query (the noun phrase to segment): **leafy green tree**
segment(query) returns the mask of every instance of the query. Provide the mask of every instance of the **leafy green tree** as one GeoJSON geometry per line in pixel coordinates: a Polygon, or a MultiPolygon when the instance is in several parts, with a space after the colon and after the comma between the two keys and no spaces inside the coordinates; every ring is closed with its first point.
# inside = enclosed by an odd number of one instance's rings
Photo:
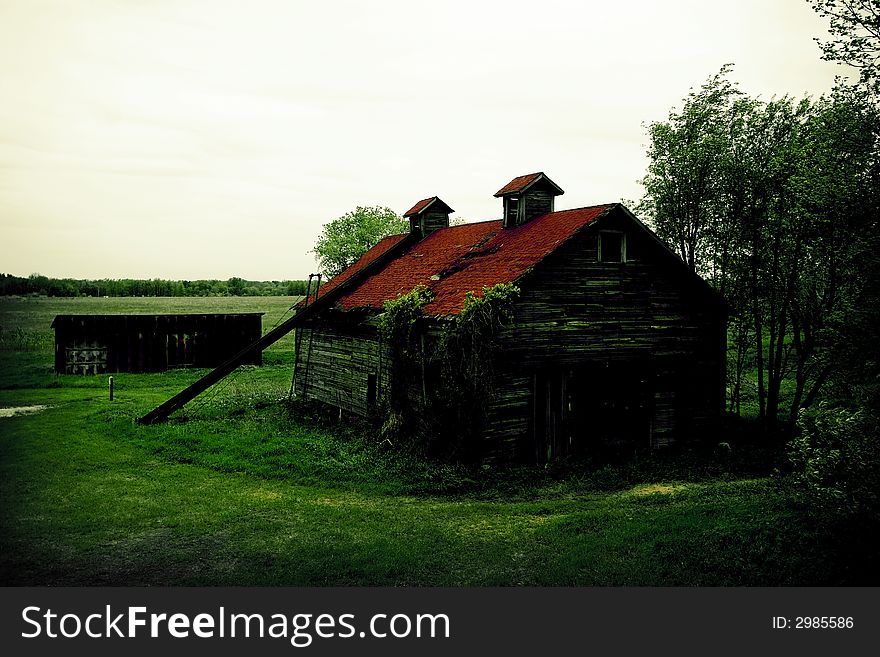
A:
{"type": "Polygon", "coordinates": [[[758,187],[749,181],[761,178],[760,165],[744,166],[757,159],[755,149],[762,143],[749,137],[760,128],[755,116],[758,103],[744,95],[726,77],[732,67],[728,64],[698,89],[687,94],[681,110],[672,109],[666,120],[649,124],[648,170],[643,180],[645,194],[636,209],[690,268],[709,279],[734,309],[730,326],[735,348],[728,351],[731,373],[730,410],[739,414],[744,372],[754,356],[754,325],[749,281],[746,275],[750,252],[745,216],[759,208],[758,187]]]}
{"type": "Polygon", "coordinates": [[[865,336],[876,331],[876,283],[878,279],[878,261],[877,212],[880,205],[880,165],[876,157],[880,136],[880,110],[866,99],[865,92],[850,88],[837,88],[832,96],[818,100],[805,126],[804,155],[791,181],[792,195],[796,198],[800,221],[798,262],[799,272],[792,289],[791,312],[792,323],[791,344],[795,353],[795,387],[790,419],[794,424],[798,407],[812,406],[826,380],[843,378],[859,381],[872,359],[876,364],[876,339],[864,340],[865,336]],[[858,356],[852,349],[858,344],[858,356]]]}
{"type": "Polygon", "coordinates": [[[745,211],[739,219],[744,229],[743,242],[747,256],[740,274],[745,277],[754,342],[759,414],[770,426],[775,423],[779,408],[781,387],[789,364],[790,350],[786,348],[786,337],[790,328],[792,291],[801,270],[799,259],[802,244],[801,221],[789,183],[794,168],[803,156],[803,124],[812,107],[808,101],[795,104],[789,97],[755,105],[747,121],[741,138],[752,146],[746,150],[739,172],[734,178],[744,184],[746,191],[745,211]]]}
{"type": "Polygon", "coordinates": [[[241,296],[245,295],[245,281],[239,277],[230,277],[227,282],[227,286],[228,294],[232,296],[241,296]]]}
{"type": "Polygon", "coordinates": [[[680,111],[672,110],[666,121],[653,122],[647,127],[650,139],[648,172],[643,181],[645,195],[637,210],[652,219],[658,234],[672,246],[692,270],[698,270],[702,252],[706,247],[713,220],[717,217],[718,187],[723,156],[728,149],[728,113],[731,100],[741,92],[725,77],[732,66],[726,65],[697,91],[691,91],[680,111]]]}
{"type": "Polygon", "coordinates": [[[866,91],[841,88],[828,97],[797,102],[787,96],[765,102],[742,95],[724,77],[727,67],[686,98],[683,110],[671,112],[667,121],[650,124],[649,168],[644,181],[646,193],[639,207],[660,236],[696,271],[707,277],[734,309],[731,326],[731,410],[738,412],[745,373],[753,362],[759,416],[772,426],[781,412],[788,410],[789,427],[794,425],[799,409],[813,405],[826,382],[839,378],[853,335],[868,335],[870,330],[856,330],[867,315],[858,311],[867,300],[868,266],[877,262],[877,210],[880,205],[880,174],[877,154],[880,143],[880,118],[866,91]],[[783,400],[783,388],[793,393],[783,400]]]}
{"type": "Polygon", "coordinates": [[[326,224],[312,252],[316,255],[321,271],[329,277],[335,276],[352,264],[384,237],[405,232],[408,228],[408,223],[387,207],[358,207],[356,209],[326,224]]]}
{"type": "Polygon", "coordinates": [[[823,52],[823,59],[851,66],[859,70],[860,82],[874,93],[880,92],[880,0],[807,0],[815,12],[829,21],[830,40],[824,42],[816,39],[823,52]]]}

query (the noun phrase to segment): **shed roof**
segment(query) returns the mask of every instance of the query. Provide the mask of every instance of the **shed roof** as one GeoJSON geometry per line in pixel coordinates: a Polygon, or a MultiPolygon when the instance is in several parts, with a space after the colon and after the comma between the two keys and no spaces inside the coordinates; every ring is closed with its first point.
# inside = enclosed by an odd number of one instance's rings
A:
{"type": "Polygon", "coordinates": [[[454,210],[436,196],[434,196],[429,198],[423,199],[418,202],[402,216],[406,217],[404,218],[416,215],[426,210],[430,207],[437,206],[434,208],[442,212],[452,213],[454,210]]]}
{"type": "Polygon", "coordinates": [[[516,177],[494,194],[495,198],[516,193],[521,193],[540,181],[544,181],[550,189],[552,189],[556,195],[561,195],[565,193],[561,188],[542,172],[535,172],[537,173],[528,174],[516,177]]]}
{"type": "Polygon", "coordinates": [[[262,317],[266,312],[233,312],[229,313],[164,313],[148,314],[144,313],[128,314],[59,314],[54,317],[49,328],[58,328],[64,325],[71,325],[75,323],[84,326],[88,326],[133,323],[145,323],[161,321],[167,322],[182,321],[196,321],[203,319],[218,320],[222,318],[230,318],[234,320],[244,317],[262,317]]]}
{"type": "MultiPolygon", "coordinates": [[[[384,238],[364,254],[361,258],[321,286],[318,292],[318,296],[322,297],[352,278],[355,274],[374,262],[406,238],[407,233],[389,236],[384,238]]],[[[312,298],[311,295],[309,298],[311,303],[312,298]]]]}
{"type": "MultiPolygon", "coordinates": [[[[544,214],[514,228],[504,229],[500,220],[466,224],[440,229],[412,245],[377,272],[340,296],[338,306],[346,310],[361,308],[381,309],[385,301],[408,292],[421,283],[433,292],[435,299],[424,308],[425,314],[437,316],[457,315],[463,309],[465,294],[470,291],[480,295],[483,287],[516,281],[585,226],[604,215],[615,204],[608,204],[544,214]]],[[[406,236],[400,235],[383,240],[369,251],[356,263],[329,282],[320,293],[324,295],[369,263],[378,259],[406,236]]]]}

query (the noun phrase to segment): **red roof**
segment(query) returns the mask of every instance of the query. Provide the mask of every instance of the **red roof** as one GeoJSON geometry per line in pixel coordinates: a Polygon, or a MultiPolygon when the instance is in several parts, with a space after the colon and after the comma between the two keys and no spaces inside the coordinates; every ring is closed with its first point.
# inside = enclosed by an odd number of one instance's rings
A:
{"type": "Polygon", "coordinates": [[[419,214],[425,210],[430,206],[437,206],[433,209],[437,211],[450,213],[455,211],[453,209],[436,196],[435,196],[421,200],[417,203],[402,216],[407,217],[419,214]]]}
{"type": "MultiPolygon", "coordinates": [[[[356,273],[377,259],[405,238],[408,234],[399,234],[383,238],[357,261],[331,279],[318,290],[318,298],[322,297],[329,292],[343,283],[356,273]]],[[[311,294],[309,301],[310,303],[315,300],[311,294]]],[[[304,304],[304,300],[296,304],[298,305],[304,304]]]]}
{"type": "MultiPolygon", "coordinates": [[[[483,287],[515,281],[585,226],[604,214],[613,204],[548,213],[515,228],[503,229],[501,220],[459,225],[438,230],[408,248],[405,252],[342,296],[337,302],[342,309],[369,308],[381,309],[385,301],[406,293],[421,283],[433,292],[434,300],[425,307],[425,314],[437,316],[455,315],[461,312],[466,292],[472,291],[479,295],[483,287]]],[[[379,257],[405,236],[394,236],[379,243],[357,262],[332,280],[321,292],[321,297],[366,264],[379,257]]]]}
{"type": "Polygon", "coordinates": [[[423,210],[428,205],[438,197],[434,196],[429,198],[418,201],[414,206],[402,216],[407,217],[417,214],[423,210]]]}
{"type": "Polygon", "coordinates": [[[535,173],[519,176],[515,178],[493,195],[496,197],[508,194],[520,192],[534,182],[539,177],[543,175],[541,171],[535,173]]]}

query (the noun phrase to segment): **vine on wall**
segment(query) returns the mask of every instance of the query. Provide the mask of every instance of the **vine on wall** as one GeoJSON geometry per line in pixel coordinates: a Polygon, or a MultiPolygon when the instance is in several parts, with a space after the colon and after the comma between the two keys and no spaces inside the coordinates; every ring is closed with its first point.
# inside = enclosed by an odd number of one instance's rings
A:
{"type": "Polygon", "coordinates": [[[383,313],[379,318],[378,324],[381,337],[388,350],[388,379],[382,391],[380,416],[382,437],[390,439],[394,442],[408,436],[414,436],[418,432],[419,417],[410,400],[410,389],[419,380],[423,368],[424,358],[421,339],[424,317],[422,307],[433,299],[433,294],[423,285],[418,285],[408,293],[384,302],[383,313]]]}
{"type": "Polygon", "coordinates": [[[388,349],[388,382],[383,394],[382,435],[396,441],[406,441],[435,455],[453,459],[470,460],[479,454],[477,439],[485,423],[487,406],[494,394],[494,363],[500,347],[499,337],[502,328],[512,317],[513,301],[519,293],[517,286],[507,283],[483,288],[481,296],[469,291],[466,296],[463,311],[453,318],[440,321],[439,330],[429,331],[422,308],[434,298],[425,286],[418,286],[409,293],[386,303],[378,324],[388,349]]]}
{"type": "Polygon", "coordinates": [[[466,294],[463,311],[448,324],[441,333],[435,352],[440,371],[440,384],[433,397],[437,431],[431,436],[445,456],[463,460],[472,460],[480,455],[479,437],[485,425],[487,406],[494,396],[495,366],[496,358],[501,346],[500,336],[503,326],[513,318],[513,302],[521,290],[515,285],[508,283],[484,287],[480,297],[470,291],[466,294]]]}

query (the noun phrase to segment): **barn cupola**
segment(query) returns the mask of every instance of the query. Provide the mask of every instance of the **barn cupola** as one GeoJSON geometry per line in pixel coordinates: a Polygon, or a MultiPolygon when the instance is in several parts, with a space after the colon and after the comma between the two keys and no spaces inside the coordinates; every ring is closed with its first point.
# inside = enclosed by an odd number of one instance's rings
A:
{"type": "Polygon", "coordinates": [[[410,233],[419,232],[423,238],[435,231],[449,226],[449,216],[454,210],[445,203],[436,196],[421,200],[402,216],[410,220],[410,233]]]}
{"type": "Polygon", "coordinates": [[[535,173],[516,177],[493,195],[503,199],[503,228],[512,228],[523,224],[540,215],[554,211],[554,200],[556,196],[561,195],[565,192],[542,172],[535,173]]]}

